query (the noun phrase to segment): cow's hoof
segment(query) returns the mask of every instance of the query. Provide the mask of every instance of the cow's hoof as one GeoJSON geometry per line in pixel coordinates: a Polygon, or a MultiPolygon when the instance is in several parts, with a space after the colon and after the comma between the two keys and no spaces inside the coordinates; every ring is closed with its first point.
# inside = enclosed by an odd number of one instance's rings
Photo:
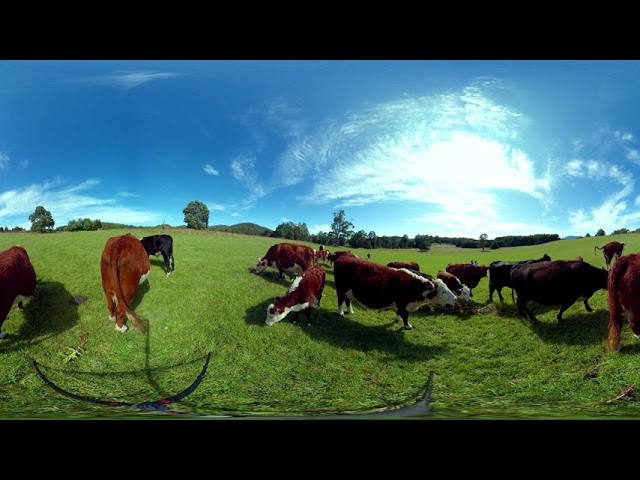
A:
{"type": "Polygon", "coordinates": [[[0,334],[0,339],[1,339],[5,338],[7,334],[6,333],[5,331],[1,331],[0,334]]]}
{"type": "Polygon", "coordinates": [[[124,324],[121,328],[116,325],[115,328],[115,330],[121,333],[125,333],[128,329],[129,328],[125,325],[124,324]]]}
{"type": "Polygon", "coordinates": [[[116,317],[114,316],[109,316],[109,320],[112,321],[116,322],[114,321],[116,321],[116,317]]]}

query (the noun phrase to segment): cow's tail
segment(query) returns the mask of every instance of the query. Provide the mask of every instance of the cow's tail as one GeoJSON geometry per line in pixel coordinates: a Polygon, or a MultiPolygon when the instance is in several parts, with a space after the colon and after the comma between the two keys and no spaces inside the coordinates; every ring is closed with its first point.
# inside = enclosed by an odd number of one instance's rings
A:
{"type": "Polygon", "coordinates": [[[609,273],[608,278],[608,303],[610,316],[610,320],[608,326],[608,333],[607,346],[610,351],[614,351],[618,350],[620,342],[620,337],[624,319],[623,308],[620,302],[621,298],[619,293],[621,288],[619,281],[626,273],[627,262],[623,260],[617,262],[609,273]]]}
{"type": "Polygon", "coordinates": [[[601,250],[602,250],[602,247],[594,246],[594,255],[596,255],[597,251],[596,253],[596,249],[601,250]]]}
{"type": "Polygon", "coordinates": [[[142,335],[146,335],[148,328],[148,321],[131,311],[126,301],[122,290],[119,276],[118,261],[122,252],[121,246],[117,245],[118,252],[114,260],[111,264],[111,274],[112,278],[116,279],[113,286],[115,293],[118,305],[123,305],[125,310],[125,315],[132,323],[134,327],[141,331],[142,335]]]}

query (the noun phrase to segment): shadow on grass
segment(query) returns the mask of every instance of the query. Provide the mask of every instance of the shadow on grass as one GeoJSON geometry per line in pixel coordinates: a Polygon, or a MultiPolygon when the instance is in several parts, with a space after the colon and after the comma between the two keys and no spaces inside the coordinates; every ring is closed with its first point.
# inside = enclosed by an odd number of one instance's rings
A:
{"type": "Polygon", "coordinates": [[[529,323],[533,332],[538,335],[543,342],[548,343],[571,345],[591,345],[605,342],[608,334],[609,313],[607,309],[594,309],[594,312],[587,312],[568,314],[565,311],[562,322],[558,322],[554,316],[553,320],[540,320],[536,323],[529,323]]]}
{"type": "MultiPolygon", "coordinates": [[[[304,332],[314,339],[345,349],[353,349],[365,352],[370,351],[383,351],[400,359],[412,361],[424,361],[445,354],[448,348],[441,346],[427,346],[412,344],[411,339],[412,331],[405,330],[401,322],[396,322],[393,312],[389,310],[379,310],[381,324],[374,326],[365,325],[359,322],[357,316],[346,315],[345,319],[337,315],[333,309],[329,309],[320,301],[320,310],[314,310],[311,317],[312,326],[308,326],[304,312],[299,312],[297,324],[304,332]]],[[[268,300],[246,310],[246,323],[252,325],[260,325],[266,328],[279,328],[277,323],[269,327],[265,323],[267,307],[273,300],[268,300]]],[[[292,322],[295,314],[291,313],[279,323],[292,322]]],[[[408,316],[410,323],[415,319],[414,312],[408,316]]],[[[421,329],[423,325],[416,325],[413,321],[414,328],[421,329]]]]}
{"type": "MultiPolygon", "coordinates": [[[[73,327],[78,323],[79,317],[77,310],[78,306],[70,304],[74,297],[61,282],[38,281],[33,298],[24,302],[24,308],[22,312],[15,312],[16,306],[12,307],[12,318],[7,321],[15,321],[16,315],[24,315],[24,322],[15,333],[9,333],[4,339],[0,340],[0,354],[23,349],[27,345],[37,344],[63,332],[73,327]]],[[[6,329],[7,320],[3,325],[6,329]]]]}
{"type": "Polygon", "coordinates": [[[277,270],[269,269],[265,270],[259,274],[256,275],[254,272],[256,267],[248,268],[248,272],[252,275],[260,277],[272,283],[280,285],[284,285],[288,288],[291,284],[290,277],[285,274],[285,279],[281,279],[277,270]]]}
{"type": "Polygon", "coordinates": [[[151,256],[150,259],[150,264],[153,266],[159,267],[162,271],[165,277],[166,275],[166,266],[164,260],[162,256],[156,258],[155,256],[151,256]]]}

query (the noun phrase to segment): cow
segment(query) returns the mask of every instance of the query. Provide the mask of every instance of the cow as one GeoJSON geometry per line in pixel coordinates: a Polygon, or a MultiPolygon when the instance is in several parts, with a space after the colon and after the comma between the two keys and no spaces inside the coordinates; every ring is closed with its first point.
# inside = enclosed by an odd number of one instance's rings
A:
{"type": "Polygon", "coordinates": [[[437,278],[441,279],[447,286],[456,296],[458,300],[462,300],[466,302],[470,301],[471,297],[470,290],[466,285],[462,284],[458,278],[454,275],[450,273],[445,271],[439,270],[437,274],[437,278]]]}
{"type": "Polygon", "coordinates": [[[388,267],[395,268],[406,268],[411,270],[415,270],[419,271],[420,269],[419,264],[415,262],[393,261],[387,264],[388,267]]]}
{"type": "Polygon", "coordinates": [[[140,241],[130,233],[120,236],[112,237],[108,239],[102,252],[100,264],[103,289],[106,297],[109,314],[109,320],[116,322],[115,330],[121,333],[127,332],[128,328],[124,321],[126,316],[142,333],[146,333],[146,321],[130,310],[131,304],[139,285],[146,281],[150,273],[150,262],[148,254],[140,241]]]}
{"type": "Polygon", "coordinates": [[[358,258],[357,256],[350,251],[337,251],[329,254],[329,259],[331,263],[335,263],[336,260],[343,256],[347,256],[351,258],[358,258]]]}
{"type": "Polygon", "coordinates": [[[315,250],[316,258],[318,260],[328,261],[329,251],[325,249],[320,249],[322,250],[315,250]]]}
{"type": "Polygon", "coordinates": [[[169,235],[162,234],[158,235],[155,235],[139,238],[148,255],[155,255],[156,257],[161,254],[164,260],[167,277],[175,270],[173,251],[173,238],[169,235]]]}
{"type": "Polygon", "coordinates": [[[13,246],[8,249],[0,252],[0,339],[6,338],[6,332],[1,330],[2,325],[6,319],[14,303],[19,311],[23,309],[23,301],[34,294],[36,283],[36,276],[34,268],[24,247],[20,246],[13,246]]]}
{"type": "Polygon", "coordinates": [[[517,264],[511,267],[511,286],[516,291],[518,311],[522,315],[527,315],[532,322],[536,323],[537,319],[527,307],[527,302],[532,301],[545,306],[560,306],[560,310],[556,316],[558,322],[562,321],[563,312],[577,301],[582,300],[587,311],[593,311],[587,302],[596,291],[607,288],[608,271],[603,268],[598,268],[584,261],[570,260],[556,260],[525,264],[517,264]]]}
{"type": "Polygon", "coordinates": [[[607,345],[610,351],[620,350],[620,336],[624,320],[628,320],[630,327],[636,338],[640,339],[640,295],[640,254],[633,254],[621,256],[610,271],[608,278],[608,303],[610,318],[608,326],[608,336],[607,345]]]}
{"type": "Polygon", "coordinates": [[[409,313],[414,311],[426,304],[454,305],[456,300],[455,296],[440,279],[430,279],[406,269],[396,269],[362,259],[346,256],[335,261],[334,267],[334,277],[338,303],[337,315],[345,317],[341,304],[345,303],[349,314],[354,314],[352,303],[354,299],[366,308],[378,310],[385,309],[394,309],[398,318],[403,321],[405,329],[410,330],[414,328],[408,321],[409,313]]]}
{"type": "Polygon", "coordinates": [[[473,288],[477,287],[478,283],[482,278],[487,276],[488,268],[486,265],[477,265],[456,263],[458,264],[448,264],[445,270],[458,278],[460,282],[468,287],[470,292],[470,297],[473,297],[472,292],[473,288]]]}
{"type": "MultiPolygon", "coordinates": [[[[489,300],[493,301],[493,295],[494,291],[497,291],[500,301],[501,302],[505,302],[501,293],[502,288],[511,287],[511,269],[513,265],[533,263],[544,261],[550,261],[551,257],[546,254],[539,259],[524,260],[515,262],[495,261],[489,265],[489,300]]],[[[512,291],[512,301],[515,301],[513,295],[513,288],[512,291]]]]}
{"type": "Polygon", "coordinates": [[[612,241],[606,244],[602,247],[594,246],[594,256],[596,253],[596,249],[602,250],[606,263],[607,269],[611,269],[611,262],[616,259],[620,258],[622,254],[624,247],[625,243],[623,242],[612,241]]]}
{"type": "Polygon", "coordinates": [[[319,310],[320,303],[325,285],[326,274],[324,268],[320,265],[315,265],[308,269],[295,279],[289,288],[287,294],[283,297],[276,297],[275,301],[267,307],[267,315],[265,323],[270,326],[282,320],[291,312],[295,312],[293,322],[296,323],[299,311],[305,311],[307,318],[307,325],[311,327],[311,315],[313,309],[319,310]]]}
{"type": "Polygon", "coordinates": [[[292,278],[301,274],[314,265],[315,254],[315,250],[310,247],[304,245],[288,243],[278,243],[271,246],[263,257],[259,259],[254,271],[255,274],[259,274],[269,267],[278,269],[280,278],[284,279],[286,274],[292,278]]]}

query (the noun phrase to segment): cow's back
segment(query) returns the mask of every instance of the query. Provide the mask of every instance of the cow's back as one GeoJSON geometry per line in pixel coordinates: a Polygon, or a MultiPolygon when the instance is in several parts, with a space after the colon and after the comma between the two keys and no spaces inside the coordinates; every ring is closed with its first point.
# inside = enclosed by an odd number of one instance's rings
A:
{"type": "Polygon", "coordinates": [[[608,303],[610,318],[608,326],[608,335],[607,346],[611,351],[620,350],[620,335],[625,317],[628,321],[630,328],[636,337],[640,339],[640,294],[640,254],[631,254],[619,258],[611,269],[608,279],[608,303]]]}

